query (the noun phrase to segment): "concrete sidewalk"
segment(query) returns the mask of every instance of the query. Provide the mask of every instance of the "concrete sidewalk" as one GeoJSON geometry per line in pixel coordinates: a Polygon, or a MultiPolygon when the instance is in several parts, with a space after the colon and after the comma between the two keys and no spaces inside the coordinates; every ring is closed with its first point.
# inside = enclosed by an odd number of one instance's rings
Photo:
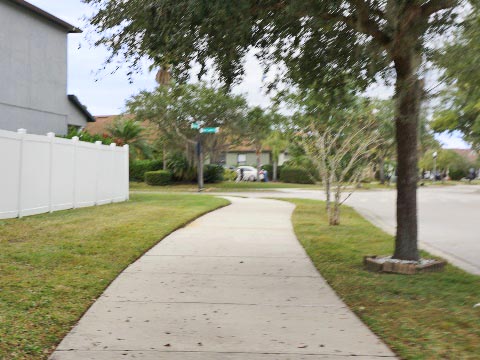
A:
{"type": "Polygon", "coordinates": [[[186,227],[171,234],[120,275],[89,310],[56,350],[51,359],[60,360],[100,359],[193,360],[207,359],[218,360],[291,360],[344,359],[356,356],[366,359],[395,356],[342,302],[318,273],[294,235],[290,218],[294,208],[292,204],[276,200],[229,198],[231,205],[204,216],[186,227]]]}

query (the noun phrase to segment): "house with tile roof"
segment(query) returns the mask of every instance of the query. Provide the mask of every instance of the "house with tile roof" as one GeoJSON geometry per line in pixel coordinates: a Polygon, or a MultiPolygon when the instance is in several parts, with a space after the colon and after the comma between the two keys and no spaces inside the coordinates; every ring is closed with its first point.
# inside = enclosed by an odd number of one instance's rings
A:
{"type": "Polygon", "coordinates": [[[67,95],[67,53],[68,35],[81,33],[80,29],[66,22],[23,0],[0,0],[0,129],[14,131],[20,128],[25,128],[29,133],[44,134],[51,132],[58,134],[66,134],[70,128],[84,128],[87,123],[95,120],[85,107],[75,95],[67,95]]]}

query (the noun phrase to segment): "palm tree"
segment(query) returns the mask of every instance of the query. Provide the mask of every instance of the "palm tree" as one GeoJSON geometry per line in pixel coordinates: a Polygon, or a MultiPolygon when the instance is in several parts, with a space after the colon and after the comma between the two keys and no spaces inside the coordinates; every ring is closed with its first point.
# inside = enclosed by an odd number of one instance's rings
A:
{"type": "Polygon", "coordinates": [[[136,159],[137,157],[146,158],[150,158],[152,155],[152,149],[147,140],[147,130],[137,121],[120,117],[114,120],[114,121],[107,129],[110,136],[115,139],[116,145],[124,145],[128,144],[130,148],[130,155],[132,159],[136,159]]]}
{"type": "Polygon", "coordinates": [[[273,167],[272,181],[276,181],[278,176],[278,166],[280,155],[283,151],[285,151],[289,144],[289,142],[286,137],[286,135],[279,130],[274,130],[269,136],[266,140],[265,144],[270,147],[272,155],[273,167]]]}

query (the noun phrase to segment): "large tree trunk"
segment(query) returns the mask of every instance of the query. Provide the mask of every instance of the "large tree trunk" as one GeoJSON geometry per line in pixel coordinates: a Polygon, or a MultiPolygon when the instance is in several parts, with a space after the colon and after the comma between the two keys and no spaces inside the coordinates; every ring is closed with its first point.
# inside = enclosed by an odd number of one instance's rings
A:
{"type": "Polygon", "coordinates": [[[276,160],[274,160],[273,165],[273,170],[272,179],[273,181],[277,181],[278,167],[278,161],[276,160]]]}
{"type": "Polygon", "coordinates": [[[419,60],[415,55],[413,49],[407,49],[394,61],[397,74],[396,89],[396,115],[395,113],[398,167],[397,194],[397,228],[394,258],[405,260],[419,260],[417,241],[417,156],[418,128],[422,89],[422,84],[417,75],[419,60]]]}

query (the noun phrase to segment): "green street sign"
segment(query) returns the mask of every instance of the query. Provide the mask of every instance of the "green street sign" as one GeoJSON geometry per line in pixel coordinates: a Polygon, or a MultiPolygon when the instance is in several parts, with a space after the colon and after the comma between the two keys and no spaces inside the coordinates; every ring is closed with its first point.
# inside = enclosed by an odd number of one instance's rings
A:
{"type": "Polygon", "coordinates": [[[208,127],[206,128],[202,128],[200,129],[200,133],[218,133],[219,131],[219,127],[208,127]]]}

